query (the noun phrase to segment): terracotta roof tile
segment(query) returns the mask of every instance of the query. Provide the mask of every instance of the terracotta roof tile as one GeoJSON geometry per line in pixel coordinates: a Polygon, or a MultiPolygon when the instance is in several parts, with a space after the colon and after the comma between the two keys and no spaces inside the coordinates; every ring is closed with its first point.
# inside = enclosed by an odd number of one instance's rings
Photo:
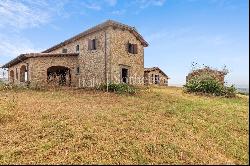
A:
{"type": "Polygon", "coordinates": [[[171,78],[167,76],[169,75],[167,75],[158,67],[153,67],[151,68],[144,68],[144,72],[148,72],[158,70],[164,75],[168,78],[170,79],[171,78]]]}
{"type": "Polygon", "coordinates": [[[103,23],[97,25],[75,36],[60,43],[42,52],[43,53],[47,53],[52,51],[76,40],[87,35],[103,29],[110,26],[114,26],[114,27],[126,29],[130,31],[140,40],[143,45],[143,46],[147,47],[148,45],[148,44],[143,38],[137,31],[134,27],[129,26],[112,20],[108,20],[103,23]]]}
{"type": "Polygon", "coordinates": [[[1,67],[2,68],[7,68],[16,64],[25,60],[29,58],[45,57],[54,57],[69,56],[77,56],[80,54],[76,53],[28,53],[26,54],[22,54],[12,60],[1,67]]]}

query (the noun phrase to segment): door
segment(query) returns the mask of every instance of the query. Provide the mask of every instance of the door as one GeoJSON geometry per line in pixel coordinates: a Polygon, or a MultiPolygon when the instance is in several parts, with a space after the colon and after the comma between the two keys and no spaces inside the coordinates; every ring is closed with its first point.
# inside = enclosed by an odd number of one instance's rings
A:
{"type": "Polygon", "coordinates": [[[124,68],[122,68],[122,73],[121,71],[122,77],[122,82],[124,83],[128,83],[128,69],[124,68]]]}

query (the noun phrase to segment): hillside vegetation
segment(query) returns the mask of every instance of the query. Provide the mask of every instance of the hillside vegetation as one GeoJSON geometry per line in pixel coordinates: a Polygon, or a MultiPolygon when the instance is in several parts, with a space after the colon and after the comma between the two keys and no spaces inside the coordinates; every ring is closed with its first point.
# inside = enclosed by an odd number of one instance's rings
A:
{"type": "Polygon", "coordinates": [[[181,88],[148,88],[135,95],[121,95],[109,93],[81,90],[41,91],[27,90],[5,90],[0,91],[0,164],[126,164],[248,164],[248,135],[249,131],[248,124],[248,114],[249,104],[247,96],[239,96],[235,98],[212,97],[198,96],[183,93],[181,88]]]}

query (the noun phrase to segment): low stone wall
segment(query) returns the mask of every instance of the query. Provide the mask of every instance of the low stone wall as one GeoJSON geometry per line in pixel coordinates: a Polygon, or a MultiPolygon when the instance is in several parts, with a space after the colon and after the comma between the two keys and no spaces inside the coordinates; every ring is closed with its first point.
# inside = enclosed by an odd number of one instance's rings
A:
{"type": "Polygon", "coordinates": [[[14,71],[14,84],[20,84],[20,68],[24,65],[27,67],[28,71],[28,77],[27,81],[29,81],[31,85],[47,86],[47,69],[52,66],[61,66],[69,68],[71,73],[71,85],[74,86],[78,86],[78,76],[76,72],[77,61],[78,63],[77,57],[70,56],[66,56],[64,57],[44,57],[30,58],[9,68],[9,82],[12,82],[10,75],[10,71],[14,71]]]}

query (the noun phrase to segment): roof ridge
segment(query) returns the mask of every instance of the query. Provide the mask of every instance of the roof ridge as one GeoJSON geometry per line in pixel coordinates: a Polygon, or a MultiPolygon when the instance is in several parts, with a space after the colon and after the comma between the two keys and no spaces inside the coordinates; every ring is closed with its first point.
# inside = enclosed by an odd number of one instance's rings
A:
{"type": "Polygon", "coordinates": [[[44,51],[41,52],[44,53],[52,51],[58,48],[59,47],[63,46],[67,44],[73,40],[76,40],[83,36],[84,36],[99,30],[102,28],[103,28],[114,25],[125,27],[135,32],[136,34],[133,35],[138,35],[139,39],[144,45],[144,46],[148,46],[148,44],[138,32],[135,27],[132,27],[128,25],[121,23],[120,22],[109,19],[102,23],[98,24],[97,25],[82,32],[68,39],[64,40],[64,41],[49,48],[44,51]]]}
{"type": "Polygon", "coordinates": [[[152,67],[148,68],[144,68],[144,71],[151,71],[156,70],[160,70],[163,74],[164,75],[169,78],[169,76],[162,70],[158,67],[152,67]]]}

